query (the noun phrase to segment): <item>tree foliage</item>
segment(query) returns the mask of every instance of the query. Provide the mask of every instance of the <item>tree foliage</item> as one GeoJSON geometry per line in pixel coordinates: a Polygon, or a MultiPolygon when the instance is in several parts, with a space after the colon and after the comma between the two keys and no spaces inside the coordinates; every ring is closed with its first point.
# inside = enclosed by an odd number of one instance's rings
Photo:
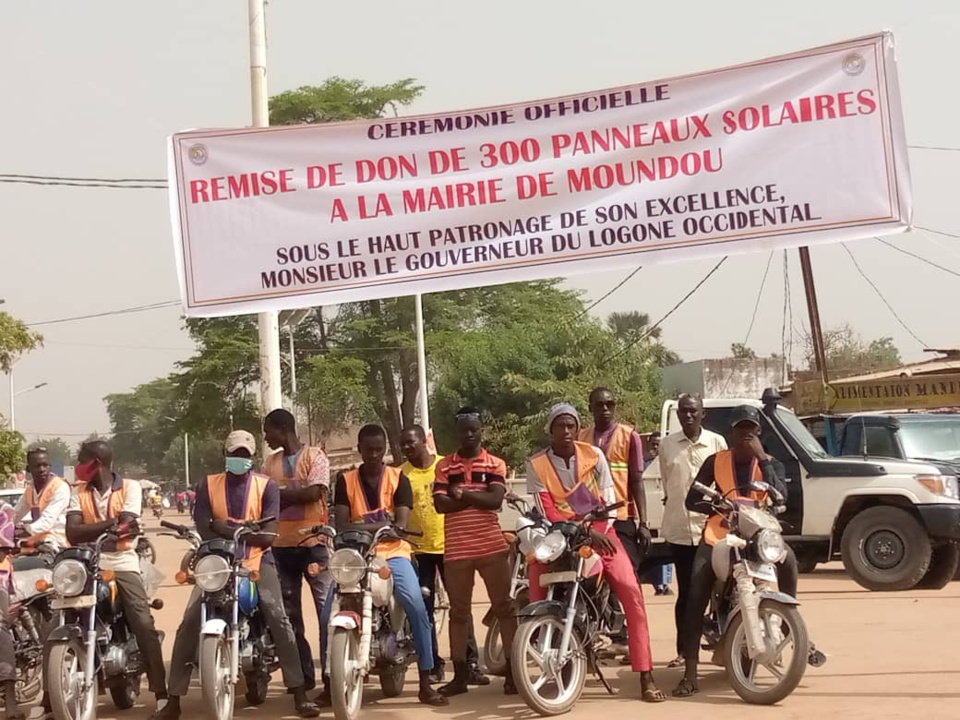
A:
{"type": "Polygon", "coordinates": [[[730,347],[732,357],[738,359],[756,359],[757,355],[755,351],[744,343],[733,343],[730,347]]]}
{"type": "Polygon", "coordinates": [[[68,443],[59,437],[54,437],[50,438],[41,438],[29,444],[27,451],[39,448],[45,448],[49,459],[52,464],[68,466],[74,464],[76,457],[74,451],[68,443]]]}
{"type": "Polygon", "coordinates": [[[38,333],[31,331],[25,323],[12,317],[9,313],[0,312],[0,370],[8,373],[20,355],[34,349],[43,344],[43,337],[38,333]]]}
{"type": "Polygon", "coordinates": [[[26,457],[24,447],[24,438],[19,432],[5,428],[0,427],[0,481],[6,482],[8,477],[24,470],[26,457]]]}
{"type": "Polygon", "coordinates": [[[331,77],[319,86],[305,86],[273,96],[270,101],[270,125],[312,124],[381,117],[389,108],[396,115],[398,108],[411,104],[425,89],[413,79],[409,78],[385,85],[370,86],[360,80],[331,77]]]}
{"type": "MultiPolygon", "coordinates": [[[[902,364],[901,356],[891,337],[884,337],[865,342],[850,324],[846,323],[823,331],[823,338],[827,369],[832,377],[852,375],[896,368],[902,364]]],[[[809,334],[804,337],[806,364],[811,371],[816,367],[812,338],[809,334]]]]}

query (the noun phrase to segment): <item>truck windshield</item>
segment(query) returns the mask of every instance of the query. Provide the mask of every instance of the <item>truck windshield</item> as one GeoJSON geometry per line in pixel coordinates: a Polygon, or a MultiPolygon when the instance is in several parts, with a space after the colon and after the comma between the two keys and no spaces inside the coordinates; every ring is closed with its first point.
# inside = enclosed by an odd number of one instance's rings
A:
{"type": "Polygon", "coordinates": [[[906,456],[915,459],[930,459],[952,461],[960,460],[960,418],[945,418],[941,420],[913,422],[906,421],[902,423],[899,432],[906,456]]]}
{"type": "Polygon", "coordinates": [[[794,413],[784,408],[778,407],[776,411],[778,420],[784,425],[786,429],[805,450],[812,458],[827,458],[827,454],[821,445],[794,413]]]}

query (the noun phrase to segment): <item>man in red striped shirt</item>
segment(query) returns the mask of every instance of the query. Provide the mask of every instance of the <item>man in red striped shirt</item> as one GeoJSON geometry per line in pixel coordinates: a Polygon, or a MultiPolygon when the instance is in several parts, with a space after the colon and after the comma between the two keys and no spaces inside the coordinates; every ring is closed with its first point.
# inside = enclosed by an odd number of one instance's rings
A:
{"type": "MultiPolygon", "coordinates": [[[[475,574],[479,573],[486,587],[494,614],[498,617],[504,650],[509,653],[517,625],[509,592],[511,572],[508,557],[508,548],[501,531],[497,514],[506,493],[505,479],[506,466],[503,460],[488,453],[482,446],[482,424],[480,410],[467,407],[460,410],[455,419],[460,448],[454,455],[446,457],[438,463],[433,493],[436,510],[445,516],[445,537],[444,562],[450,606],[450,642],[455,674],[452,682],[440,688],[440,693],[449,697],[468,692],[469,669],[466,656],[475,574]]],[[[516,694],[511,668],[506,669],[505,694],[516,694]]]]}

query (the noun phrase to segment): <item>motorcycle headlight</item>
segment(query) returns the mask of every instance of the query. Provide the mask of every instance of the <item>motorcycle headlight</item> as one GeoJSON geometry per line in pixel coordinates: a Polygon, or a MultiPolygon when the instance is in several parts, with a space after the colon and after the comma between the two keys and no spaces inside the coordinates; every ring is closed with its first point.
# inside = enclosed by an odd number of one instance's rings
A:
{"type": "Polygon", "coordinates": [[[781,534],[773,530],[763,530],[758,534],[756,544],[758,555],[763,562],[774,564],[783,560],[786,555],[786,549],[784,541],[781,534]]]}
{"type": "Polygon", "coordinates": [[[546,535],[546,530],[539,527],[527,527],[518,531],[519,550],[525,556],[534,551],[536,546],[546,535]]]}
{"type": "Polygon", "coordinates": [[[340,585],[357,585],[363,577],[367,569],[367,563],[357,550],[345,548],[337,551],[332,556],[329,567],[332,578],[340,585]]]}
{"type": "Polygon", "coordinates": [[[549,533],[537,542],[535,546],[534,553],[536,560],[542,564],[546,564],[554,561],[559,558],[566,548],[567,542],[565,537],[559,532],[555,531],[549,533]]]}
{"type": "Polygon", "coordinates": [[[68,559],[57,563],[52,574],[52,582],[55,592],[64,597],[76,596],[82,593],[87,583],[88,577],[86,569],[82,563],[76,560],[68,559]]]}
{"type": "Polygon", "coordinates": [[[195,580],[197,587],[204,592],[211,593],[220,591],[226,586],[232,573],[231,567],[226,559],[218,555],[207,555],[197,562],[195,570],[195,580]]]}

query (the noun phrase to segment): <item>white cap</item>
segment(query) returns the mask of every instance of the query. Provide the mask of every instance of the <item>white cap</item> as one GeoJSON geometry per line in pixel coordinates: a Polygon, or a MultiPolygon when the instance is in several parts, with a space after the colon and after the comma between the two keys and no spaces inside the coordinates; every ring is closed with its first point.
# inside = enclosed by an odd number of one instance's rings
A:
{"type": "Polygon", "coordinates": [[[232,452],[240,448],[246,448],[253,457],[256,453],[256,442],[254,436],[249,432],[242,430],[235,430],[229,434],[224,445],[226,452],[232,452]]]}

